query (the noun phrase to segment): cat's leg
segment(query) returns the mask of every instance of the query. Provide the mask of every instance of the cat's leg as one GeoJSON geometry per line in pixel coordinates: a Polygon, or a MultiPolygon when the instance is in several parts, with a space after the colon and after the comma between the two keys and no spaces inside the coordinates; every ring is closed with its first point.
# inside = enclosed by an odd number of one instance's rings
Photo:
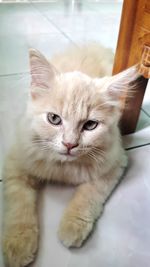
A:
{"type": "Polygon", "coordinates": [[[60,226],[58,234],[61,241],[66,247],[80,247],[85,239],[86,239],[92,230],[95,222],[101,214],[103,210],[103,207],[107,199],[117,184],[120,178],[123,173],[123,169],[119,167],[116,171],[114,170],[109,174],[110,176],[105,177],[101,177],[98,181],[85,183],[79,186],[74,196],[65,212],[60,224],[60,226]]]}
{"type": "Polygon", "coordinates": [[[4,223],[3,236],[3,251],[4,259],[6,266],[13,267],[22,267],[33,261],[35,256],[35,253],[37,249],[38,239],[38,231],[37,208],[37,195],[38,191],[34,181],[21,171],[19,169],[13,161],[8,161],[4,173],[4,183],[3,187],[4,201],[3,225],[4,223]]]}

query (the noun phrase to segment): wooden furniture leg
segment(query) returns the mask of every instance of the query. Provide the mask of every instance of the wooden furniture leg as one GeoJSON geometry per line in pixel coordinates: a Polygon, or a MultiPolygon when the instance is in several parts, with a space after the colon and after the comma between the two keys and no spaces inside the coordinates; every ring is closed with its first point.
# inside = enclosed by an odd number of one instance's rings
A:
{"type": "MultiPolygon", "coordinates": [[[[113,74],[115,74],[135,64],[140,63],[144,47],[146,45],[150,48],[150,0],[124,0],[121,20],[118,40],[116,52],[114,61],[113,74]]],[[[120,124],[122,134],[127,134],[132,133],[135,131],[145,91],[147,84],[147,79],[143,77],[141,81],[137,85],[134,97],[125,99],[122,118],[120,124]],[[125,107],[127,102],[127,108],[125,107]]]]}

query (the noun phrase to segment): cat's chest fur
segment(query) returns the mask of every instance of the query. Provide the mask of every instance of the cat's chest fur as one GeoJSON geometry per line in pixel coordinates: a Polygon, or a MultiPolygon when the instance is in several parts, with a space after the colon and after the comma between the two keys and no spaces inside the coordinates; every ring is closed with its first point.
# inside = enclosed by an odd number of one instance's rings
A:
{"type": "Polygon", "coordinates": [[[52,161],[46,158],[38,159],[36,157],[32,157],[32,160],[27,160],[25,166],[26,170],[29,174],[33,176],[44,180],[60,182],[77,185],[85,182],[94,181],[98,180],[103,176],[110,174],[114,169],[125,168],[127,164],[127,160],[126,155],[125,155],[123,150],[122,149],[116,158],[114,154],[113,161],[110,157],[106,158],[102,163],[97,157],[97,162],[95,162],[91,160],[85,160],[81,159],[76,161],[67,162],[56,161],[52,160],[52,161]]]}
{"type": "Polygon", "coordinates": [[[85,182],[91,181],[95,179],[97,175],[98,171],[96,166],[91,164],[89,165],[85,163],[80,164],[78,161],[78,163],[74,162],[47,162],[49,161],[43,159],[43,160],[34,160],[30,166],[28,164],[28,170],[30,174],[36,177],[38,177],[45,180],[74,184],[76,185],[85,182]]]}

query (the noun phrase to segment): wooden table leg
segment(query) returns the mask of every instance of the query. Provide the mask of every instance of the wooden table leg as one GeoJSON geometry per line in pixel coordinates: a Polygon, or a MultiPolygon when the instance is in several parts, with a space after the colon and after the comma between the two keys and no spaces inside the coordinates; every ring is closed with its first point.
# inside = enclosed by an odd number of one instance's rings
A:
{"type": "Polygon", "coordinates": [[[124,108],[122,117],[120,123],[120,127],[122,135],[132,133],[135,131],[137,123],[139,116],[142,103],[148,80],[143,77],[141,77],[141,79],[137,85],[134,92],[134,96],[132,97],[127,97],[125,103],[125,108],[124,108]]]}
{"type": "MultiPolygon", "coordinates": [[[[142,55],[142,51],[145,41],[150,40],[150,18],[149,14],[150,6],[149,0],[124,0],[121,20],[118,40],[116,52],[114,61],[113,74],[115,74],[127,68],[140,62],[142,55]]],[[[148,80],[143,77],[141,81],[137,84],[136,91],[133,98],[130,97],[125,100],[125,105],[128,108],[124,108],[122,118],[120,124],[122,134],[127,134],[132,133],[135,131],[143,99],[148,80]]]]}

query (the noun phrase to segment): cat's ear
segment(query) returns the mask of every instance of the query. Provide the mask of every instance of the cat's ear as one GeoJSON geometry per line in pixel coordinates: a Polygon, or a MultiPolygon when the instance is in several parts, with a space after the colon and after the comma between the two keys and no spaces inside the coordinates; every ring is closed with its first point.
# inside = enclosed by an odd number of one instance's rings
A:
{"type": "Polygon", "coordinates": [[[56,70],[53,65],[51,65],[43,55],[37,50],[33,49],[29,49],[30,70],[31,76],[31,87],[39,88],[44,89],[48,89],[50,86],[52,81],[57,74],[58,74],[56,70]]]}
{"type": "Polygon", "coordinates": [[[137,85],[140,81],[141,80],[141,76],[138,72],[138,68],[136,64],[135,66],[129,68],[124,71],[120,72],[120,73],[115,75],[111,77],[109,85],[107,89],[109,94],[113,100],[117,101],[121,99],[126,95],[133,96],[134,94],[134,90],[136,90],[137,85]]]}

